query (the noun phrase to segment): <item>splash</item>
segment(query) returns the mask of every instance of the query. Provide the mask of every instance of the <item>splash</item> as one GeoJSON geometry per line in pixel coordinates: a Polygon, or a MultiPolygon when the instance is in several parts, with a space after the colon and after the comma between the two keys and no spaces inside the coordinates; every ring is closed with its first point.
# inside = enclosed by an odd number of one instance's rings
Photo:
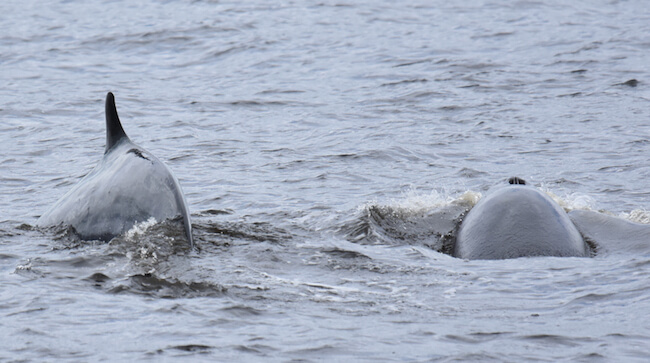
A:
{"type": "Polygon", "coordinates": [[[554,201],[564,209],[567,213],[573,210],[584,210],[595,211],[596,201],[591,197],[587,195],[579,193],[573,193],[566,195],[565,194],[562,198],[549,189],[545,187],[539,189],[546,194],[554,201]]]}
{"type": "Polygon", "coordinates": [[[126,254],[129,259],[133,261],[137,261],[143,265],[153,265],[148,267],[150,273],[155,271],[154,265],[158,262],[159,258],[157,251],[160,247],[148,242],[149,230],[158,224],[157,220],[153,217],[151,217],[147,220],[136,224],[124,234],[124,240],[130,245],[132,245],[135,250],[129,251],[126,254]]]}
{"type": "Polygon", "coordinates": [[[635,209],[628,213],[621,213],[619,216],[632,222],[644,224],[650,224],[650,211],[639,209],[635,209]]]}
{"type": "Polygon", "coordinates": [[[477,204],[480,199],[482,198],[482,194],[478,192],[471,191],[467,191],[460,195],[459,197],[452,201],[452,203],[471,206],[472,207],[477,204]]]}
{"type": "Polygon", "coordinates": [[[15,271],[30,271],[32,268],[33,267],[31,259],[28,259],[26,263],[25,264],[21,264],[16,266],[15,271]]]}
{"type": "Polygon", "coordinates": [[[443,251],[449,246],[454,237],[455,230],[461,218],[481,197],[480,193],[468,191],[458,195],[452,195],[446,192],[434,190],[428,193],[421,193],[416,190],[412,189],[403,193],[402,198],[394,199],[385,204],[374,201],[360,206],[358,214],[351,220],[339,227],[338,231],[343,233],[348,241],[361,244],[414,245],[423,245],[437,251],[443,251]]]}
{"type": "Polygon", "coordinates": [[[158,223],[154,217],[150,217],[148,220],[135,224],[132,228],[125,233],[126,239],[133,241],[134,239],[143,235],[152,227],[158,223]]]}
{"type": "MultiPolygon", "coordinates": [[[[615,216],[616,214],[606,210],[601,210],[596,207],[597,204],[595,199],[590,196],[578,193],[573,193],[560,197],[547,188],[541,188],[541,190],[554,200],[557,203],[568,213],[574,210],[582,210],[598,212],[606,215],[615,216]]],[[[646,224],[650,224],[650,211],[642,209],[635,209],[628,213],[624,212],[619,213],[618,217],[635,223],[646,224]]]]}
{"type": "MultiPolygon", "coordinates": [[[[424,194],[415,189],[410,189],[404,193],[402,198],[392,200],[385,207],[390,208],[395,215],[419,215],[428,213],[433,210],[454,205],[460,205],[468,207],[473,207],[482,197],[482,193],[471,191],[466,191],[457,197],[447,192],[443,192],[436,190],[424,194]]],[[[374,202],[369,205],[364,206],[365,209],[372,205],[378,205],[374,202]]]]}

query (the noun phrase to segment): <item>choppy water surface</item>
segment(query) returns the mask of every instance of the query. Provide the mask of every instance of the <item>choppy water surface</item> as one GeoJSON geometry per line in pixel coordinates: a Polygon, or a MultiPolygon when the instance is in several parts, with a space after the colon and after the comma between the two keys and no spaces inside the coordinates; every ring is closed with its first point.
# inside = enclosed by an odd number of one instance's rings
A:
{"type": "Polygon", "coordinates": [[[594,258],[529,258],[501,261],[463,261],[437,251],[458,217],[492,186],[515,174],[556,196],[567,209],[587,209],[645,222],[650,204],[650,73],[650,14],[644,1],[466,1],[461,5],[446,1],[265,2],[187,1],[27,1],[0,3],[0,230],[0,360],[158,360],[179,357],[199,360],[394,361],[646,360],[650,354],[650,247],[646,240],[597,254],[594,258]],[[32,227],[37,218],[100,160],[104,144],[103,97],[113,90],[124,127],[131,138],[166,162],[182,183],[192,214],[197,249],[188,249],[162,226],[144,226],[107,244],[81,242],[65,231],[39,231],[32,227]]]}

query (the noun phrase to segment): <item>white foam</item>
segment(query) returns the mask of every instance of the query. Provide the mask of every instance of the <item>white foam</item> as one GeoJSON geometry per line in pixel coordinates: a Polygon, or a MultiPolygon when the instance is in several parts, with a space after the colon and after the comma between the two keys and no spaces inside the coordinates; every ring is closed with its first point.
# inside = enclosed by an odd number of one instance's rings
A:
{"type": "MultiPolygon", "coordinates": [[[[604,210],[598,210],[596,200],[592,197],[584,194],[576,193],[572,193],[561,197],[555,194],[547,188],[542,188],[543,191],[564,209],[567,213],[573,210],[582,210],[598,212],[606,215],[615,216],[614,213],[604,210]]],[[[627,213],[623,212],[618,214],[618,217],[637,223],[646,224],[650,224],[650,211],[640,209],[636,209],[627,213]]]]}
{"type": "MultiPolygon", "coordinates": [[[[427,193],[423,193],[414,188],[412,188],[403,193],[401,198],[392,199],[385,207],[391,208],[393,214],[402,215],[410,215],[425,214],[430,211],[439,208],[451,205],[465,205],[469,207],[474,207],[482,197],[482,193],[470,190],[466,191],[459,195],[453,195],[443,191],[433,190],[427,193]]],[[[567,213],[574,210],[581,210],[592,211],[614,216],[614,213],[598,209],[596,200],[592,197],[588,195],[580,193],[571,193],[560,196],[546,186],[542,185],[539,189],[546,194],[566,211],[567,213]]],[[[628,213],[620,213],[618,217],[637,223],[650,224],[650,210],[635,209],[628,213]]],[[[380,206],[381,204],[376,201],[374,201],[360,207],[366,209],[371,206],[380,206]]]]}
{"type": "Polygon", "coordinates": [[[635,209],[628,213],[622,213],[619,215],[620,217],[636,223],[646,224],[650,224],[650,211],[639,209],[635,209]]]}
{"type": "Polygon", "coordinates": [[[33,268],[31,259],[28,259],[27,263],[18,265],[15,270],[18,271],[29,271],[33,268]]]}
{"type": "MultiPolygon", "coordinates": [[[[477,204],[482,197],[481,193],[476,191],[468,190],[459,195],[453,195],[448,193],[435,190],[428,193],[422,193],[413,188],[403,193],[403,198],[391,200],[388,206],[392,208],[396,211],[415,214],[418,213],[425,213],[429,210],[444,207],[450,205],[465,205],[472,207],[477,204]]],[[[566,211],[579,210],[596,210],[596,201],[591,197],[587,195],[579,193],[573,193],[560,196],[544,186],[539,189],[546,194],[566,211]]],[[[377,201],[370,204],[377,205],[377,201]]],[[[650,219],[650,211],[648,215],[650,219]]]]}
{"type": "Polygon", "coordinates": [[[147,230],[158,223],[154,217],[150,217],[148,220],[135,224],[132,228],[125,233],[125,237],[130,240],[132,240],[136,237],[145,234],[147,230]]]}
{"type": "Polygon", "coordinates": [[[591,197],[587,195],[579,193],[572,193],[561,197],[556,194],[549,189],[542,186],[541,190],[545,193],[559,205],[567,212],[574,210],[589,210],[591,211],[595,210],[596,201],[591,197]]]}
{"type": "Polygon", "coordinates": [[[477,204],[480,199],[482,198],[482,194],[479,192],[470,191],[466,191],[459,197],[452,201],[452,203],[465,204],[467,204],[473,207],[473,206],[477,204]]]}
{"type": "Polygon", "coordinates": [[[143,246],[139,249],[140,259],[143,260],[148,259],[152,259],[153,261],[157,261],[158,257],[156,251],[152,249],[143,246]]]}
{"type": "Polygon", "coordinates": [[[470,206],[474,206],[482,197],[481,193],[472,191],[467,191],[459,196],[453,196],[448,193],[435,190],[426,193],[422,193],[415,189],[410,189],[403,194],[403,198],[390,200],[389,207],[399,213],[418,214],[425,213],[433,209],[439,208],[454,204],[461,204],[470,206]]]}

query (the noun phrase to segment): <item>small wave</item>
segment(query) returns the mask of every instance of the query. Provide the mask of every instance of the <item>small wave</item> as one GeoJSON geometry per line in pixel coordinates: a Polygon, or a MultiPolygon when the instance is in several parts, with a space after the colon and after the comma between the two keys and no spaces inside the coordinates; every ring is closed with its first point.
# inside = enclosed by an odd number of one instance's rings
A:
{"type": "Polygon", "coordinates": [[[225,210],[213,209],[209,209],[201,212],[199,213],[202,215],[228,215],[233,214],[233,211],[231,210],[225,210]]]}
{"type": "Polygon", "coordinates": [[[405,84],[420,83],[424,83],[428,82],[428,80],[424,78],[416,78],[412,79],[407,79],[399,81],[384,83],[380,85],[381,87],[392,86],[400,85],[405,84]]]}
{"type": "Polygon", "coordinates": [[[291,234],[284,230],[273,226],[264,222],[245,223],[241,222],[198,222],[194,227],[195,239],[209,243],[215,244],[228,244],[237,240],[278,243],[291,239],[291,234]]]}
{"type": "Polygon", "coordinates": [[[334,248],[324,249],[322,252],[335,257],[347,259],[371,259],[368,256],[360,252],[342,249],[337,247],[332,247],[334,248]]]}
{"type": "Polygon", "coordinates": [[[355,218],[337,229],[351,242],[366,244],[418,244],[427,246],[437,251],[449,253],[454,242],[457,227],[462,217],[480,198],[480,193],[466,192],[456,197],[447,196],[437,191],[427,194],[421,194],[415,191],[409,191],[403,199],[395,200],[387,204],[369,203],[361,207],[355,218]]]}
{"type": "Polygon", "coordinates": [[[176,279],[160,277],[154,274],[146,273],[133,275],[122,281],[109,289],[109,292],[113,294],[130,293],[138,295],[144,295],[159,298],[181,298],[222,296],[225,292],[226,288],[218,284],[207,282],[181,281],[176,279]]]}
{"type": "Polygon", "coordinates": [[[474,333],[471,333],[467,335],[447,335],[444,337],[450,340],[457,341],[465,343],[473,343],[471,344],[481,343],[510,336],[513,334],[510,332],[478,332],[474,333]]]}
{"type": "Polygon", "coordinates": [[[418,59],[401,61],[400,63],[393,66],[393,68],[405,67],[424,63],[429,63],[434,61],[434,59],[430,58],[427,58],[423,59],[418,59]]]}
{"type": "Polygon", "coordinates": [[[578,297],[570,301],[568,304],[575,304],[590,305],[596,302],[605,300],[605,301],[619,298],[621,297],[614,293],[606,293],[602,294],[594,293],[588,293],[588,294],[578,297]]]}
{"type": "Polygon", "coordinates": [[[189,47],[196,46],[199,39],[208,34],[231,32],[236,30],[229,28],[202,24],[198,26],[187,28],[165,29],[150,31],[150,30],[132,33],[112,34],[107,35],[103,34],[89,38],[79,43],[81,47],[95,49],[103,49],[107,47],[116,48],[122,51],[134,50],[145,51],[150,49],[149,45],[155,45],[160,49],[173,49],[177,51],[189,47]]]}
{"type": "Polygon", "coordinates": [[[272,100],[268,101],[264,100],[236,100],[234,101],[227,102],[223,104],[225,105],[238,106],[247,107],[270,106],[286,106],[292,102],[286,101],[272,100]]]}
{"type": "Polygon", "coordinates": [[[264,356],[267,356],[268,353],[277,351],[277,349],[267,345],[257,344],[253,344],[251,345],[235,345],[234,348],[236,350],[245,353],[251,353],[264,356]]]}
{"type": "Polygon", "coordinates": [[[8,254],[0,253],[0,261],[15,259],[19,258],[18,257],[18,256],[10,254],[8,254]]]}
{"type": "Polygon", "coordinates": [[[186,345],[183,345],[171,346],[170,349],[181,350],[181,351],[190,352],[205,352],[214,349],[214,347],[205,345],[197,344],[190,344],[186,345]]]}
{"type": "Polygon", "coordinates": [[[112,279],[110,277],[100,272],[96,272],[84,279],[85,280],[93,283],[98,287],[102,286],[105,282],[109,281],[112,279]]]}
{"type": "Polygon", "coordinates": [[[79,248],[85,244],[83,240],[79,236],[74,227],[68,225],[60,224],[60,225],[42,228],[39,229],[46,233],[50,234],[52,239],[59,243],[53,247],[54,250],[79,248]]]}
{"type": "Polygon", "coordinates": [[[555,346],[559,345],[573,347],[579,346],[587,342],[593,342],[595,339],[590,338],[572,337],[550,334],[536,334],[532,335],[528,335],[522,336],[519,338],[526,341],[533,341],[539,344],[550,346],[555,346]]]}
{"type": "Polygon", "coordinates": [[[233,305],[235,306],[230,306],[220,309],[222,311],[228,313],[228,314],[238,318],[243,318],[253,316],[258,316],[262,314],[262,311],[249,306],[241,305],[233,305]]]}

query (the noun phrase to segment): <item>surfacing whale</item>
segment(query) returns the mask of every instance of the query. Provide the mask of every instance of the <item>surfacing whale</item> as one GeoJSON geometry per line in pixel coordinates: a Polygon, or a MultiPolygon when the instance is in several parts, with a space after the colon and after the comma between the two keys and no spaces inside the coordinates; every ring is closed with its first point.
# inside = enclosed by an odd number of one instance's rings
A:
{"type": "Polygon", "coordinates": [[[44,214],[37,220],[37,226],[42,227],[61,225],[71,226],[82,239],[108,241],[132,228],[135,224],[155,218],[158,223],[168,219],[182,218],[186,239],[193,245],[190,216],[180,185],[165,164],[149,152],[133,143],[124,132],[117,113],[113,94],[109,92],[106,98],[106,146],[104,155],[98,165],[44,214]]]}
{"type": "Polygon", "coordinates": [[[515,177],[510,179],[510,185],[491,192],[471,209],[460,225],[454,249],[454,256],[466,259],[504,259],[531,256],[565,256],[586,257],[590,255],[590,251],[582,236],[565,211],[547,195],[536,189],[525,185],[525,180],[515,177]]]}

